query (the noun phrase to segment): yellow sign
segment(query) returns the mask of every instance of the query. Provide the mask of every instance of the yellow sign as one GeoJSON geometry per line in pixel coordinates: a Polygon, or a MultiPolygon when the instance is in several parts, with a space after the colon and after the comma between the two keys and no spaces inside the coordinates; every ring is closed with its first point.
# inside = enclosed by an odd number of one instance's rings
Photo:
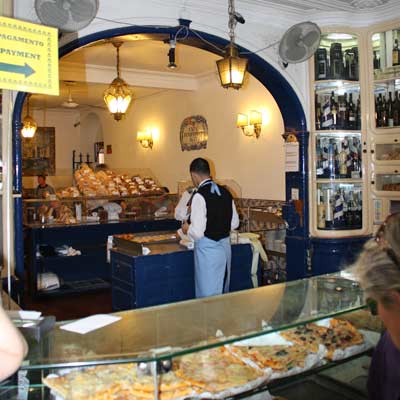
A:
{"type": "Polygon", "coordinates": [[[48,94],[55,95],[59,95],[58,60],[58,31],[54,28],[4,17],[0,17],[0,88],[8,89],[27,92],[48,94]]]}

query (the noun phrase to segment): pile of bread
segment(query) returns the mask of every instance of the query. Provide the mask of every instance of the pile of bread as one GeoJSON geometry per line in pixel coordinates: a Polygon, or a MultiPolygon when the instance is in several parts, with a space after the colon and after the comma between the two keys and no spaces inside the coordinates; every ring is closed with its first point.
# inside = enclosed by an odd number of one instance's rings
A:
{"type": "Polygon", "coordinates": [[[94,172],[87,164],[83,164],[81,168],[75,171],[74,176],[78,189],[71,187],[58,192],[59,198],[70,197],[79,197],[79,192],[84,196],[90,197],[105,196],[137,196],[156,195],[163,194],[163,190],[158,186],[152,178],[142,178],[138,176],[130,177],[127,175],[119,175],[110,170],[94,172]],[[78,192],[78,196],[74,195],[78,192]]]}

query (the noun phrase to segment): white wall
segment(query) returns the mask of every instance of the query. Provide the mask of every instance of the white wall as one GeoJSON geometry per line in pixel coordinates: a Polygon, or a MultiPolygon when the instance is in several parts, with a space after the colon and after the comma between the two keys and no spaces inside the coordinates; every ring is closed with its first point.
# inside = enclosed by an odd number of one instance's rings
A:
{"type": "MultiPolygon", "coordinates": [[[[75,110],[60,111],[46,110],[33,110],[32,115],[39,127],[55,127],[55,132],[56,174],[59,178],[49,177],[47,182],[57,187],[70,185],[72,181],[72,152],[75,148],[79,152],[81,144],[81,131],[80,124],[76,125],[80,118],[79,111],[75,110]]],[[[23,177],[23,184],[25,188],[31,188],[37,186],[36,177],[23,177]]]]}
{"type": "MultiPolygon", "coordinates": [[[[101,118],[105,144],[111,144],[113,153],[105,155],[105,161],[112,168],[150,168],[162,184],[167,186],[173,191],[177,190],[177,181],[189,179],[188,167],[192,159],[199,156],[209,158],[215,165],[216,177],[221,179],[234,178],[241,187],[243,197],[271,199],[284,199],[284,158],[282,134],[283,130],[283,121],[279,110],[273,98],[263,85],[250,76],[245,88],[240,91],[222,89],[215,75],[211,80],[203,81],[200,89],[195,92],[169,91],[136,101],[125,120],[117,122],[106,112],[97,115],[101,118]],[[181,151],[179,135],[180,125],[184,118],[196,114],[204,115],[208,123],[209,135],[207,149],[196,151],[181,151]],[[245,113],[252,109],[261,110],[266,118],[260,139],[245,137],[240,129],[236,128],[236,113],[245,113]],[[136,140],[136,131],[155,127],[159,133],[152,150],[142,148],[136,140]]],[[[81,119],[85,120],[86,116],[82,114],[81,119]]]]}

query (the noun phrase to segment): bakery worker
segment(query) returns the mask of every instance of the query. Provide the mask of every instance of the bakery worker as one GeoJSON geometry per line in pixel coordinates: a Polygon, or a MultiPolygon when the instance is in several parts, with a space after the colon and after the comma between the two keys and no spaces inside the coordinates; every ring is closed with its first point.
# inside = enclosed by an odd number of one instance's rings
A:
{"type": "Polygon", "coordinates": [[[216,184],[210,177],[210,169],[208,161],[202,158],[196,158],[190,165],[190,172],[192,180],[197,189],[192,199],[191,206],[190,225],[186,222],[182,227],[183,232],[189,236],[194,242],[195,284],[196,298],[218,295],[229,291],[231,255],[230,231],[239,227],[239,219],[232,196],[228,190],[222,186],[216,184]]]}
{"type": "Polygon", "coordinates": [[[175,206],[174,216],[176,220],[183,222],[187,221],[189,217],[190,213],[190,205],[192,198],[195,189],[191,187],[192,188],[187,188],[183,193],[176,207],[175,206]]]}
{"type": "Polygon", "coordinates": [[[36,189],[35,190],[35,197],[38,198],[45,198],[52,194],[56,194],[54,188],[46,183],[46,176],[43,174],[41,174],[37,176],[38,185],[36,189]]]}

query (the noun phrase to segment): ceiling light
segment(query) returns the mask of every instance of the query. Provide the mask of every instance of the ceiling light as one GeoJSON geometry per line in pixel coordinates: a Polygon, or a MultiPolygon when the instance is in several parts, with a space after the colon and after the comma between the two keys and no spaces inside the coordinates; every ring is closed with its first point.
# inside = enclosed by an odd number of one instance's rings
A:
{"type": "Polygon", "coordinates": [[[327,35],[326,38],[332,40],[348,40],[353,39],[353,36],[349,34],[343,33],[331,33],[327,35]]]}
{"type": "Polygon", "coordinates": [[[24,138],[31,138],[34,136],[37,129],[37,124],[33,118],[29,115],[29,110],[30,94],[28,94],[27,97],[27,113],[22,122],[23,127],[22,125],[21,133],[24,138]]]}
{"type": "Polygon", "coordinates": [[[115,120],[119,121],[124,117],[130,104],[132,100],[132,93],[128,86],[124,80],[120,78],[119,51],[119,49],[123,42],[112,42],[116,48],[117,52],[116,66],[117,70],[117,76],[112,82],[109,87],[104,93],[104,100],[109,111],[113,115],[115,120]]]}
{"type": "Polygon", "coordinates": [[[229,5],[228,9],[229,17],[229,22],[228,24],[229,28],[230,44],[226,47],[224,59],[216,61],[221,84],[224,88],[231,88],[240,89],[243,84],[245,74],[247,69],[248,59],[240,57],[238,49],[234,42],[235,33],[234,32],[237,22],[244,23],[244,19],[238,19],[237,14],[234,8],[234,0],[229,0],[229,5]]]}

